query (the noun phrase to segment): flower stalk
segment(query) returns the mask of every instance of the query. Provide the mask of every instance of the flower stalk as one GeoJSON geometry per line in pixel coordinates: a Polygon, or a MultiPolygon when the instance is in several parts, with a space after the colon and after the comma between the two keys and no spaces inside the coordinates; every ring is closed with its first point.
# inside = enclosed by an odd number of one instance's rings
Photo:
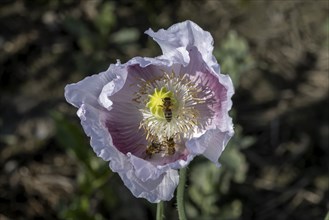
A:
{"type": "Polygon", "coordinates": [[[157,209],[156,216],[156,220],[163,220],[164,216],[164,203],[163,201],[159,201],[161,202],[157,203],[157,209]]]}
{"type": "Polygon", "coordinates": [[[177,208],[178,212],[179,220],[186,220],[185,208],[184,197],[185,188],[186,180],[186,175],[187,169],[186,167],[181,169],[180,168],[179,183],[177,190],[177,208]]]}

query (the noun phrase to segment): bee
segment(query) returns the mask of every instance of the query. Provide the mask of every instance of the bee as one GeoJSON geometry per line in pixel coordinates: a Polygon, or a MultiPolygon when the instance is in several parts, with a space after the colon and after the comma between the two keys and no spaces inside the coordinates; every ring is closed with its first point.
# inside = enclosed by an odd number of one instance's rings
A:
{"type": "Polygon", "coordinates": [[[168,141],[165,141],[166,147],[167,145],[166,153],[169,155],[174,155],[176,151],[175,148],[175,143],[173,138],[172,137],[166,140],[168,141]]]}
{"type": "Polygon", "coordinates": [[[162,99],[163,103],[162,107],[163,109],[164,115],[167,122],[170,122],[172,119],[172,109],[173,105],[171,101],[171,98],[170,97],[166,97],[162,99]]]}
{"type": "Polygon", "coordinates": [[[152,141],[150,145],[148,146],[146,150],[146,154],[150,157],[154,155],[155,154],[159,153],[163,151],[163,144],[160,143],[156,141],[152,141]]]}

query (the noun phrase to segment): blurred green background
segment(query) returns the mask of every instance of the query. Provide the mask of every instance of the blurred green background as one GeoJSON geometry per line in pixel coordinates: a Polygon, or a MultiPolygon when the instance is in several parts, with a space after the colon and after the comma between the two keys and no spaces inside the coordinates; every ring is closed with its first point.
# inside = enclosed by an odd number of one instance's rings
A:
{"type": "MultiPolygon", "coordinates": [[[[154,219],[156,207],[145,200],[135,198],[123,185],[117,174],[110,171],[107,164],[95,156],[75,114],[76,109],[65,102],[63,95],[65,85],[104,70],[118,59],[124,62],[135,56],[153,57],[161,54],[159,47],[142,32],[150,27],[154,30],[168,27],[177,22],[190,19],[212,34],[215,42],[214,53],[221,65],[221,72],[230,74],[235,84],[236,93],[233,98],[234,104],[231,114],[234,118],[236,134],[220,159],[223,166],[219,169],[202,157],[196,158],[189,167],[186,194],[186,208],[189,219],[202,220],[220,219],[227,220],[312,220],[323,219],[329,208],[329,153],[328,96],[329,2],[325,0],[277,0],[273,1],[251,0],[201,0],[197,1],[179,0],[124,0],[120,1],[90,0],[79,1],[69,0],[2,0],[0,4],[0,199],[0,220],[13,219],[109,219],[113,220],[130,219],[141,220],[154,219]]],[[[164,205],[167,219],[177,219],[174,199],[164,205]]]]}

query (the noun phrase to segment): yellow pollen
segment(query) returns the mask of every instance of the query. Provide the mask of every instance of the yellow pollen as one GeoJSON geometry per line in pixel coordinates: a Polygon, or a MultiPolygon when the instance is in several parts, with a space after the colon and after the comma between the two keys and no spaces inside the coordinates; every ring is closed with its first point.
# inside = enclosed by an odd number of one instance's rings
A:
{"type": "Polygon", "coordinates": [[[173,93],[172,91],[168,91],[166,87],[161,87],[161,89],[159,89],[155,88],[154,92],[152,95],[148,95],[150,99],[149,100],[146,105],[147,109],[148,107],[149,109],[153,116],[154,116],[157,118],[164,119],[164,112],[163,99],[166,98],[170,98],[171,100],[172,105],[175,106],[176,102],[176,99],[174,98],[173,93]]]}

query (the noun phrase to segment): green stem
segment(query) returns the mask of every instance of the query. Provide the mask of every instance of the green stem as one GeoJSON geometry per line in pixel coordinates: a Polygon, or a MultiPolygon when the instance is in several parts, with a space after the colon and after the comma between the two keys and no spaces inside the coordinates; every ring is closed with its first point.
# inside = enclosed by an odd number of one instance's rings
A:
{"type": "Polygon", "coordinates": [[[164,214],[164,203],[163,201],[159,201],[161,202],[157,203],[157,207],[156,220],[163,220],[164,214]]]}
{"type": "Polygon", "coordinates": [[[179,220],[186,220],[185,208],[184,201],[184,195],[186,180],[186,175],[187,169],[186,167],[181,169],[180,170],[179,183],[177,191],[177,208],[178,212],[179,220]]]}

